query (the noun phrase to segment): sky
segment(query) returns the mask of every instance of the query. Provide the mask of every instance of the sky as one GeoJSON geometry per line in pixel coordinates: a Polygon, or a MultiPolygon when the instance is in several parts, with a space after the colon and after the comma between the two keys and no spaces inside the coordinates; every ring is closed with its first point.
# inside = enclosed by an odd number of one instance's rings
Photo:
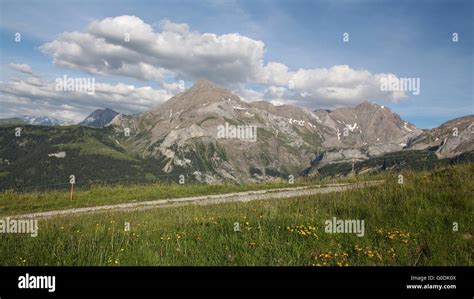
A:
{"type": "Polygon", "coordinates": [[[48,116],[73,122],[79,122],[95,109],[108,107],[125,114],[140,113],[154,108],[181,91],[180,80],[187,89],[199,79],[208,79],[231,90],[246,101],[267,100],[277,105],[292,104],[312,110],[354,106],[366,100],[388,107],[406,120],[421,128],[432,128],[448,120],[474,113],[473,82],[473,0],[394,1],[382,0],[358,1],[284,0],[140,1],[82,0],[48,1],[0,0],[0,118],[24,115],[48,116]],[[79,79],[94,83],[93,93],[77,83],[62,89],[57,84],[65,79],[79,79]],[[400,86],[399,82],[407,82],[411,85],[400,86]]]}

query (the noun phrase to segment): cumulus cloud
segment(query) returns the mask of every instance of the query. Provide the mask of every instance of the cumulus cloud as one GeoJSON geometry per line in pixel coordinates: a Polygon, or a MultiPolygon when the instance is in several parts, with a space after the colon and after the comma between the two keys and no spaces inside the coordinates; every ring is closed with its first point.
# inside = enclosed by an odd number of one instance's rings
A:
{"type": "Polygon", "coordinates": [[[291,70],[281,62],[264,62],[265,46],[263,42],[235,33],[220,35],[191,31],[187,24],[177,24],[165,19],[160,22],[160,31],[155,31],[153,27],[137,17],[125,15],[91,22],[84,32],[64,32],[57,39],[41,46],[42,52],[52,57],[54,63],[58,66],[82,70],[92,74],[125,76],[142,80],[161,80],[168,75],[181,79],[193,81],[204,78],[234,89],[240,85],[240,95],[245,93],[242,86],[249,82],[262,85],[266,90],[261,96],[256,94],[246,97],[283,102],[291,102],[307,107],[355,104],[364,100],[382,100],[397,101],[405,97],[403,92],[380,91],[380,79],[384,76],[396,76],[392,74],[373,74],[366,70],[355,70],[346,65],[337,65],[330,68],[320,68],[291,70]]]}
{"type": "Polygon", "coordinates": [[[372,74],[366,70],[356,70],[352,69],[347,65],[337,65],[330,68],[300,69],[293,71],[289,71],[287,67],[280,63],[271,62],[264,67],[260,77],[260,83],[267,85],[268,87],[265,93],[265,97],[286,102],[292,101],[309,108],[313,108],[315,103],[325,106],[353,105],[365,100],[387,100],[396,102],[405,97],[404,92],[382,91],[380,87],[381,79],[387,77],[397,77],[393,74],[372,74]]]}
{"type": "Polygon", "coordinates": [[[55,40],[41,45],[42,52],[53,57],[53,61],[57,66],[79,69],[92,74],[105,75],[120,75],[145,80],[162,80],[164,75],[169,73],[187,80],[194,80],[200,78],[205,78],[225,85],[245,82],[254,79],[254,71],[259,68],[263,54],[264,46],[263,42],[254,40],[238,34],[231,34],[219,35],[208,33],[191,32],[186,24],[175,24],[166,19],[160,23],[161,32],[155,32],[151,26],[135,16],[121,16],[92,22],[87,28],[85,32],[64,32],[55,40]]]}
{"type": "Polygon", "coordinates": [[[0,82],[0,92],[2,95],[2,113],[0,117],[10,117],[22,115],[51,116],[60,119],[74,122],[78,122],[82,120],[95,109],[108,107],[123,113],[139,113],[154,108],[174,95],[174,90],[168,88],[158,89],[154,89],[150,86],[138,87],[121,83],[115,85],[104,83],[95,83],[95,93],[91,94],[81,91],[64,91],[56,89],[56,81],[32,74],[32,76],[24,79],[15,79],[5,82],[0,82]]]}

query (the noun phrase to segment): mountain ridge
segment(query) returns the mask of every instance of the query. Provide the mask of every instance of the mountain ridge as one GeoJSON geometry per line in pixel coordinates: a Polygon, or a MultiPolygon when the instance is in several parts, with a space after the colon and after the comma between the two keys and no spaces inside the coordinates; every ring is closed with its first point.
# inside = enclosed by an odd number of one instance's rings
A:
{"type": "MultiPolygon", "coordinates": [[[[232,177],[237,180],[264,179],[268,173],[299,173],[309,166],[315,167],[314,161],[318,161],[318,166],[355,160],[361,161],[393,152],[404,150],[410,141],[424,132],[386,107],[365,102],[353,107],[338,108],[332,111],[324,110],[313,111],[290,105],[276,106],[267,101],[245,102],[229,91],[206,80],[200,80],[191,88],[175,96],[156,108],[135,117],[126,118],[112,124],[120,131],[126,127],[133,131],[130,140],[126,142],[126,150],[134,151],[143,157],[163,158],[168,161],[164,171],[172,171],[175,166],[184,167],[199,171],[192,164],[198,143],[206,147],[220,148],[227,154],[224,162],[218,160],[224,157],[208,156],[204,158],[213,165],[212,170],[222,177],[232,177]],[[222,140],[216,137],[216,127],[227,123],[238,125],[256,126],[259,138],[255,144],[247,143],[243,146],[241,140],[222,140]],[[259,157],[259,153],[266,153],[266,158],[259,157]]],[[[469,145],[466,150],[472,150],[469,145]]]]}
{"type": "Polygon", "coordinates": [[[312,111],[292,105],[276,106],[269,102],[245,102],[229,91],[208,81],[200,81],[194,86],[178,94],[159,106],[138,115],[115,114],[111,120],[98,129],[84,126],[71,126],[63,128],[41,127],[31,131],[29,125],[23,123],[22,138],[9,138],[13,131],[7,126],[0,127],[0,138],[6,142],[6,146],[0,150],[0,171],[6,178],[4,186],[32,183],[39,179],[38,175],[28,175],[22,180],[23,170],[31,174],[40,173],[42,181],[54,176],[58,181],[74,172],[98,179],[122,174],[128,177],[169,178],[185,174],[188,179],[209,183],[227,181],[238,182],[255,182],[308,175],[349,175],[353,164],[357,173],[414,167],[432,167],[438,163],[458,163],[455,161],[471,161],[474,148],[473,115],[458,118],[430,130],[420,130],[384,106],[364,102],[354,107],[312,111]],[[255,129],[255,139],[235,134],[238,128],[255,129]],[[233,134],[218,135],[221,129],[234,129],[233,134]],[[101,165],[100,161],[119,169],[109,171],[101,165]],[[451,136],[455,127],[457,131],[457,136],[451,136]]]}
{"type": "Polygon", "coordinates": [[[97,109],[87,116],[83,121],[79,123],[79,125],[98,128],[101,128],[105,126],[111,122],[119,113],[109,108],[104,108],[106,109],[97,109]]]}

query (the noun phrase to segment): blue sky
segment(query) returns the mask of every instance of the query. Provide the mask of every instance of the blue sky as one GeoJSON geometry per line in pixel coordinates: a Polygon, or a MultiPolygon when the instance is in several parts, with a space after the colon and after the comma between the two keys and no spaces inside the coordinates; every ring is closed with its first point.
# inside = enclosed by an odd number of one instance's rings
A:
{"type": "MultiPolygon", "coordinates": [[[[351,70],[369,72],[373,74],[391,73],[399,77],[418,77],[421,82],[421,94],[416,96],[409,94],[404,98],[393,101],[368,91],[353,99],[335,99],[323,94],[314,94],[302,102],[282,96],[277,102],[299,104],[311,109],[354,105],[363,100],[365,95],[373,95],[369,100],[389,107],[407,120],[422,128],[434,127],[452,118],[474,113],[473,84],[473,1],[450,0],[440,1],[277,1],[216,1],[1,1],[0,28],[0,61],[2,65],[0,79],[3,85],[14,77],[24,81],[30,74],[20,73],[8,64],[28,64],[37,76],[53,79],[66,74],[70,76],[97,76],[97,81],[113,85],[121,83],[142,87],[162,88],[162,82],[172,83],[182,78],[190,85],[197,77],[212,73],[213,65],[203,65],[204,70],[181,68],[179,64],[169,67],[163,79],[153,79],[130,75],[118,75],[113,71],[98,75],[95,66],[82,63],[79,67],[66,67],[52,61],[56,47],[46,54],[40,47],[57,39],[62,32],[84,32],[91,22],[127,15],[137,17],[159,34],[161,21],[165,19],[177,24],[187,24],[191,32],[220,34],[235,33],[250,38],[252,42],[260,41],[264,43],[262,59],[264,66],[271,62],[283,64],[288,68],[289,78],[299,69],[327,69],[339,65],[348,65],[351,70]],[[21,32],[23,40],[19,43],[13,42],[15,32],[21,32]],[[459,33],[459,43],[452,42],[453,31],[459,33]],[[342,43],[343,32],[349,33],[349,43],[342,43]]],[[[10,85],[7,94],[2,93],[0,116],[12,116],[17,113],[30,111],[53,112],[59,104],[63,109],[72,109],[71,115],[79,119],[90,109],[108,107],[136,112],[157,104],[151,100],[139,107],[106,101],[96,100],[68,104],[68,99],[56,99],[45,111],[35,107],[46,100],[38,101],[20,91],[13,92],[10,85]],[[29,106],[30,110],[18,108],[20,104],[29,106]]],[[[261,99],[272,100],[273,93],[264,90],[281,87],[284,83],[240,73],[231,76],[222,83],[232,89],[250,89],[261,93],[261,99]]],[[[314,86],[301,86],[300,93],[316,91],[314,86]]],[[[318,78],[307,82],[333,82],[334,78],[318,78]]],[[[165,96],[174,94],[169,89],[165,96]]],[[[341,82],[340,88],[349,88],[341,82]]],[[[71,58],[60,51],[65,59],[71,58]]],[[[253,73],[253,65],[247,72],[253,73]]]]}

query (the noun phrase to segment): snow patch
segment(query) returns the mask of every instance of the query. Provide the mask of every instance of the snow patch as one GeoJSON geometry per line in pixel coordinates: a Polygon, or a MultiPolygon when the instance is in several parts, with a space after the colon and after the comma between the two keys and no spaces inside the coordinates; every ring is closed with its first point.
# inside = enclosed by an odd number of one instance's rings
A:
{"type": "Polygon", "coordinates": [[[294,124],[295,123],[302,127],[305,125],[305,121],[303,120],[295,120],[297,119],[293,120],[291,117],[289,120],[290,125],[291,124],[294,124]]]}
{"type": "Polygon", "coordinates": [[[409,128],[408,128],[407,124],[408,125],[406,121],[404,124],[404,129],[410,132],[411,132],[413,131],[409,128]]]}
{"type": "Polygon", "coordinates": [[[354,125],[347,125],[346,123],[346,126],[352,133],[357,126],[357,123],[352,124],[354,125]]]}

